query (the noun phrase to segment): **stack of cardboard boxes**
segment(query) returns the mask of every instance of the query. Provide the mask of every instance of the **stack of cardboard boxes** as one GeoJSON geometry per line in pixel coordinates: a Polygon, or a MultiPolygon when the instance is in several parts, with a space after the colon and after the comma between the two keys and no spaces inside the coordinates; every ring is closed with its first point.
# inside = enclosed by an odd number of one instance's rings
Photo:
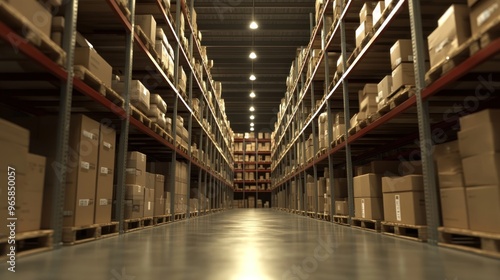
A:
{"type": "Polygon", "coordinates": [[[160,95],[156,94],[150,94],[150,104],[149,109],[146,114],[146,116],[150,118],[152,122],[158,124],[161,128],[166,129],[167,125],[166,115],[165,115],[167,111],[167,105],[166,103],[160,95]]]}
{"type": "Polygon", "coordinates": [[[326,178],[324,177],[322,177],[318,179],[316,183],[317,185],[318,208],[317,212],[320,213],[324,213],[324,212],[326,208],[326,199],[325,197],[327,193],[326,186],[326,178]]]}
{"type": "MultiPolygon", "coordinates": [[[[150,108],[150,93],[148,89],[143,85],[141,81],[137,80],[131,80],[130,87],[130,103],[143,113],[147,114],[150,108]]],[[[112,88],[123,97],[125,96],[125,82],[120,79],[116,79],[118,80],[113,80],[112,88]]]]}
{"type": "Polygon", "coordinates": [[[426,225],[425,204],[425,200],[423,190],[423,179],[422,175],[407,175],[400,177],[383,177],[382,180],[383,202],[384,208],[384,221],[409,225],[426,225]]]}
{"type": "Polygon", "coordinates": [[[497,123],[500,118],[500,110],[496,109],[489,109],[460,118],[460,123],[461,129],[458,135],[460,154],[462,158],[463,169],[467,198],[467,206],[470,229],[476,231],[500,233],[500,125],[497,123]]]}
{"type": "Polygon", "coordinates": [[[404,86],[415,86],[415,81],[413,57],[412,41],[408,39],[399,40],[391,47],[390,52],[391,63],[392,73],[392,80],[391,93],[385,98],[390,98],[392,94],[396,93],[398,90],[404,86]]]}
{"type": "Polygon", "coordinates": [[[315,202],[316,196],[315,197],[316,182],[314,181],[314,177],[310,175],[307,175],[306,188],[307,196],[306,205],[306,209],[304,210],[311,212],[316,212],[315,206],[315,202]]]}
{"type": "MultiPolygon", "coordinates": [[[[0,118],[0,128],[1,132],[0,137],[0,170],[5,177],[5,183],[0,185],[0,217],[4,222],[9,218],[17,218],[16,229],[16,233],[38,230],[41,228],[42,206],[44,186],[46,158],[29,153],[30,137],[30,131],[0,118]],[[8,196],[11,192],[15,192],[15,201],[8,196]],[[10,211],[9,206],[14,206],[13,215],[9,215],[10,211]]],[[[0,239],[10,235],[8,227],[4,226],[0,228],[0,239]]]]}
{"type": "Polygon", "coordinates": [[[99,149],[97,171],[96,196],[95,203],[95,208],[94,223],[100,224],[111,222],[112,206],[114,180],[115,172],[116,138],[116,130],[101,124],[100,126],[99,145],[99,149]]]}
{"type": "Polygon", "coordinates": [[[174,210],[176,214],[181,214],[186,213],[189,201],[188,200],[188,187],[187,189],[188,181],[187,175],[188,173],[188,165],[183,162],[176,161],[174,164],[176,164],[175,172],[176,171],[174,190],[175,188],[175,210],[174,210]]]}
{"type": "Polygon", "coordinates": [[[359,112],[357,115],[357,121],[364,120],[363,117],[366,118],[372,114],[377,112],[378,108],[376,100],[378,93],[377,88],[377,84],[366,84],[363,89],[358,92],[359,108],[359,112]]]}
{"type": "Polygon", "coordinates": [[[167,71],[168,76],[173,77],[174,75],[174,70],[175,66],[174,61],[175,60],[173,48],[172,48],[164,31],[162,28],[157,28],[156,31],[155,50],[160,55],[160,59],[167,71]]]}
{"type": "Polygon", "coordinates": [[[385,1],[378,1],[374,9],[373,8],[372,18],[373,26],[375,27],[379,21],[381,21],[383,13],[384,13],[386,6],[386,5],[385,1]]]}
{"type": "Polygon", "coordinates": [[[499,19],[500,13],[499,5],[497,0],[468,0],[467,3],[470,8],[470,16],[471,30],[473,35],[479,34],[484,31],[491,27],[491,24],[499,19]]]}
{"type": "MultiPolygon", "coordinates": [[[[335,211],[335,215],[348,215],[349,213],[348,205],[347,200],[348,195],[347,186],[347,179],[345,178],[334,178],[333,181],[333,193],[335,201],[334,200],[335,211]]],[[[328,181],[327,184],[329,183],[328,181]]]]}
{"type": "Polygon", "coordinates": [[[377,4],[377,2],[373,2],[369,1],[371,2],[365,2],[365,3],[360,11],[359,15],[360,21],[360,25],[356,30],[356,47],[360,47],[362,42],[371,31],[372,31],[373,27],[373,20],[372,16],[373,10],[377,4]]]}
{"type": "MultiPolygon", "coordinates": [[[[144,217],[145,202],[150,196],[151,189],[146,186],[147,185],[148,177],[146,171],[146,155],[138,152],[129,152],[127,155],[126,182],[124,218],[129,219],[140,218],[144,217]]],[[[154,196],[154,188],[152,191],[154,196]]],[[[150,209],[151,205],[148,205],[150,209]]]]}
{"type": "Polygon", "coordinates": [[[188,148],[189,133],[187,129],[184,126],[184,119],[179,115],[177,115],[176,128],[176,133],[177,135],[176,140],[178,144],[179,144],[186,149],[188,148]]]}
{"type": "Polygon", "coordinates": [[[434,146],[434,152],[433,156],[436,163],[440,193],[442,222],[444,227],[452,228],[469,229],[469,223],[467,210],[466,191],[464,180],[461,156],[459,150],[458,140],[434,146]]]}

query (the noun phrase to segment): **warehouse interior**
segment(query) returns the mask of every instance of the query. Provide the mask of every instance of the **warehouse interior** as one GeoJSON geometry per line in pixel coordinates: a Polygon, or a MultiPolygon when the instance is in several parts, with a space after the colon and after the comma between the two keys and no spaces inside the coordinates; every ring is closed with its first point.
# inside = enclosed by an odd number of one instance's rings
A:
{"type": "Polygon", "coordinates": [[[0,191],[0,274],[4,279],[149,279],[163,277],[171,279],[232,279],[237,280],[308,279],[498,279],[500,268],[500,107],[500,9],[498,0],[389,0],[379,1],[331,0],[0,0],[0,166],[2,181],[0,191]]]}

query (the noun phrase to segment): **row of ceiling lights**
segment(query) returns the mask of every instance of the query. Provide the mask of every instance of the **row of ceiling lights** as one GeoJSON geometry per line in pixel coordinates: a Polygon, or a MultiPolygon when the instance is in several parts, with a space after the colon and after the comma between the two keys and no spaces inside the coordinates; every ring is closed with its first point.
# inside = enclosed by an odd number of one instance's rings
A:
{"type": "MultiPolygon", "coordinates": [[[[252,61],[252,72],[249,78],[252,84],[252,90],[249,95],[252,100],[256,97],[256,95],[253,89],[253,82],[257,79],[253,72],[253,62],[257,57],[257,55],[253,49],[249,55],[249,57],[252,61]]],[[[257,21],[256,23],[255,18],[255,1],[253,1],[252,12],[252,20],[249,26],[250,30],[256,30],[258,27],[257,21]]],[[[254,122],[250,122],[250,131],[254,131],[254,122]]],[[[252,112],[256,111],[255,110],[255,108],[252,103],[252,106],[248,109],[252,112]]],[[[253,33],[252,36],[252,49],[254,48],[254,44],[253,33]]],[[[250,120],[254,120],[256,116],[252,115],[250,115],[250,120]]]]}

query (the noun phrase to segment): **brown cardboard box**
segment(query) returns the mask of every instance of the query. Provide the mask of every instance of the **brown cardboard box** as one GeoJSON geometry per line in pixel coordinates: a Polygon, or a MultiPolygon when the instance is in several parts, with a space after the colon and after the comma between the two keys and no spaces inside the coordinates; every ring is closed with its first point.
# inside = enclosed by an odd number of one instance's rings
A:
{"type": "Polygon", "coordinates": [[[464,158],[463,161],[464,177],[466,186],[469,187],[473,186],[496,185],[500,185],[500,153],[486,153],[470,157],[464,158]]]}
{"type": "Polygon", "coordinates": [[[348,205],[347,201],[335,201],[335,214],[338,215],[349,215],[348,205]]]}
{"type": "Polygon", "coordinates": [[[154,189],[144,188],[144,217],[151,217],[154,215],[154,211],[155,195],[154,196],[155,191],[154,189]]]}
{"type": "Polygon", "coordinates": [[[458,132],[460,154],[463,158],[475,155],[482,153],[493,152],[500,152],[500,126],[496,123],[488,122],[484,122],[478,121],[474,127],[467,127],[458,132]]]}
{"type": "MultiPolygon", "coordinates": [[[[144,113],[145,113],[149,110],[150,102],[150,93],[148,89],[143,85],[141,81],[137,80],[132,80],[130,86],[130,101],[132,105],[133,105],[144,113]]],[[[122,96],[124,96],[125,92],[125,82],[113,81],[112,86],[113,90],[114,90],[122,96]]]]}
{"type": "Polygon", "coordinates": [[[464,177],[463,173],[459,173],[455,174],[438,174],[439,187],[442,189],[443,188],[450,188],[465,187],[465,184],[464,177]]]}
{"type": "Polygon", "coordinates": [[[128,184],[124,187],[126,188],[125,195],[125,200],[144,200],[145,195],[144,192],[144,186],[129,184],[128,184]]]}
{"type": "MultiPolygon", "coordinates": [[[[497,122],[499,118],[500,120],[500,109],[486,109],[475,113],[464,116],[459,119],[461,130],[466,130],[477,126],[484,123],[488,123],[489,125],[498,123],[497,122]]],[[[498,126],[494,126],[494,127],[499,128],[498,126]]]]}
{"type": "Polygon", "coordinates": [[[384,217],[384,221],[413,225],[426,225],[425,206],[425,201],[423,192],[408,191],[408,192],[383,193],[384,217]]]}
{"type": "Polygon", "coordinates": [[[164,206],[165,200],[165,196],[164,198],[165,192],[164,193],[165,183],[165,178],[163,175],[157,174],[155,176],[155,188],[154,186],[155,194],[155,207],[154,214],[155,216],[164,215],[165,213],[165,204],[164,206]]]}
{"type": "Polygon", "coordinates": [[[386,176],[390,176],[399,175],[399,168],[400,162],[398,161],[373,161],[368,164],[361,166],[356,167],[356,176],[358,176],[371,173],[380,174],[386,176]]]}
{"type": "Polygon", "coordinates": [[[124,219],[131,219],[140,218],[144,217],[144,201],[145,200],[142,199],[138,200],[125,200],[124,215],[124,219]]]}
{"type": "Polygon", "coordinates": [[[69,143],[70,148],[78,154],[78,158],[73,158],[74,162],[70,164],[67,175],[66,182],[63,226],[82,226],[94,224],[95,201],[96,193],[97,171],[99,146],[100,132],[100,124],[97,122],[83,115],[75,115],[71,116],[69,143]],[[75,167],[71,168],[72,164],[75,167]]]}
{"type": "Polygon", "coordinates": [[[145,187],[151,189],[155,189],[155,182],[156,178],[155,175],[157,175],[152,173],[146,172],[146,183],[145,187]]]}
{"type": "Polygon", "coordinates": [[[156,22],[153,16],[154,15],[135,15],[135,24],[139,26],[149,39],[150,39],[151,43],[155,43],[156,33],[156,22]]]}
{"type": "Polygon", "coordinates": [[[456,154],[452,154],[445,156],[443,156],[436,158],[436,163],[438,171],[438,173],[443,174],[453,174],[462,173],[462,159],[459,153],[454,153],[456,154]]]}
{"type": "Polygon", "coordinates": [[[423,175],[408,175],[401,177],[382,177],[382,192],[385,193],[395,192],[416,191],[423,191],[423,175]]]}
{"type": "Polygon", "coordinates": [[[41,218],[43,198],[43,193],[45,174],[46,158],[44,157],[32,154],[28,154],[27,158],[28,164],[27,176],[22,180],[16,180],[16,192],[16,215],[18,219],[17,222],[16,233],[39,230],[41,227],[41,218]],[[20,184],[27,183],[23,186],[20,184]]]}
{"type": "Polygon", "coordinates": [[[74,65],[81,65],[88,69],[94,75],[105,85],[111,88],[112,84],[112,68],[97,52],[94,48],[88,47],[76,47],[74,55],[74,65]]]}
{"type": "Polygon", "coordinates": [[[483,186],[470,188],[466,188],[468,213],[470,229],[476,231],[500,233],[500,187],[496,184],[491,186],[483,186]]]}
{"type": "Polygon", "coordinates": [[[391,95],[393,94],[403,86],[409,85],[414,86],[415,84],[414,67],[413,63],[402,63],[394,69],[392,73],[392,77],[393,83],[391,89],[391,95]]]}
{"type": "Polygon", "coordinates": [[[500,14],[500,9],[499,5],[498,0],[479,0],[471,7],[470,18],[472,34],[476,35],[481,33],[480,32],[492,22],[497,19],[500,14]]]}
{"type": "Polygon", "coordinates": [[[356,47],[360,47],[363,41],[372,29],[373,28],[372,21],[373,20],[368,20],[370,21],[365,21],[361,23],[359,27],[357,28],[355,33],[356,37],[356,47]]]}
{"type": "Polygon", "coordinates": [[[402,63],[413,63],[413,52],[411,40],[407,39],[400,39],[392,46],[390,50],[391,64],[392,70],[395,70],[397,66],[398,66],[402,63]]]}
{"type": "Polygon", "coordinates": [[[376,112],[378,108],[378,105],[376,101],[377,95],[378,94],[369,94],[364,97],[363,100],[360,100],[360,104],[359,104],[361,113],[362,112],[364,112],[368,115],[370,115],[376,112]]]}
{"type": "Polygon", "coordinates": [[[421,161],[410,161],[402,160],[399,166],[399,170],[400,176],[413,175],[419,175],[423,174],[422,165],[421,161]]]}
{"type": "Polygon", "coordinates": [[[6,0],[6,2],[20,13],[35,27],[45,35],[50,38],[51,29],[52,17],[51,13],[42,5],[38,1],[34,0],[6,0]]]}
{"type": "Polygon", "coordinates": [[[469,225],[467,205],[466,198],[466,189],[460,187],[456,188],[440,189],[441,207],[442,219],[444,227],[456,228],[465,229],[469,229],[469,225]]]}
{"type": "Polygon", "coordinates": [[[374,27],[382,17],[382,15],[385,10],[385,2],[383,1],[379,1],[373,11],[372,16],[372,20],[374,27]]]}
{"type": "Polygon", "coordinates": [[[132,168],[126,168],[126,179],[125,183],[128,184],[132,184],[139,185],[145,187],[146,185],[146,173],[143,171],[138,169],[132,168]]]}
{"type": "Polygon", "coordinates": [[[358,218],[377,220],[381,220],[384,218],[383,211],[382,198],[355,198],[355,217],[358,218]]]}
{"type": "Polygon", "coordinates": [[[381,176],[376,174],[364,174],[366,175],[357,176],[353,178],[354,198],[362,197],[382,197],[381,176]]]}
{"type": "Polygon", "coordinates": [[[111,222],[113,191],[113,184],[115,160],[116,148],[116,130],[101,124],[100,129],[100,138],[99,149],[96,192],[95,205],[94,223],[107,223],[111,222]]]}
{"type": "Polygon", "coordinates": [[[428,37],[428,41],[430,64],[432,68],[445,60],[449,53],[457,48],[470,38],[471,35],[469,17],[469,10],[466,5],[454,4],[442,15],[438,22],[438,26],[428,37]]]}
{"type": "Polygon", "coordinates": [[[433,146],[434,149],[433,154],[434,159],[455,154],[459,154],[459,144],[458,140],[454,140],[456,141],[452,141],[437,145],[433,146]]]}
{"type": "Polygon", "coordinates": [[[377,98],[379,99],[376,101],[380,104],[385,104],[385,100],[387,99],[391,92],[392,80],[392,76],[390,75],[388,75],[384,77],[377,86],[377,98]]]}
{"type": "Polygon", "coordinates": [[[367,1],[369,2],[365,2],[365,3],[360,11],[359,15],[360,19],[360,23],[362,23],[366,21],[372,21],[371,15],[372,17],[373,10],[377,4],[377,2],[371,1],[367,1]]]}

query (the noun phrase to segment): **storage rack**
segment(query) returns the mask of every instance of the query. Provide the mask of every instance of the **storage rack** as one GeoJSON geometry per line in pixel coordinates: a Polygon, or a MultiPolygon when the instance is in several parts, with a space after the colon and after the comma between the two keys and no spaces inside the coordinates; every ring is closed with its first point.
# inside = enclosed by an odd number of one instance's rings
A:
{"type": "MultiPolygon", "coordinates": [[[[421,159],[423,170],[425,200],[429,243],[437,244],[440,221],[432,148],[437,132],[452,140],[456,135],[458,117],[479,109],[498,105],[498,99],[479,100],[475,108],[468,108],[463,99],[474,94],[479,76],[484,73],[498,77],[497,65],[500,54],[500,39],[493,37],[492,41],[449,71],[426,86],[424,78],[427,68],[425,61],[427,37],[436,26],[437,20],[454,1],[395,0],[383,14],[384,21],[376,26],[360,48],[354,48],[354,32],[359,20],[358,13],[365,1],[341,0],[341,14],[334,17],[332,26],[326,25],[326,16],[332,16],[333,1],[325,0],[316,25],[311,14],[311,40],[306,48],[302,65],[294,64],[297,78],[287,93],[282,116],[278,118],[273,139],[273,205],[288,211],[304,209],[306,176],[313,175],[316,182],[319,169],[328,168],[330,179],[330,190],[334,189],[333,170],[345,168],[348,187],[349,222],[354,215],[353,182],[352,166],[376,159],[387,159],[410,158],[421,159]],[[389,49],[397,39],[410,39],[407,34],[411,34],[416,82],[413,95],[396,103],[390,111],[381,114],[362,127],[352,129],[348,126],[352,110],[357,109],[357,92],[366,83],[378,83],[385,75],[390,74],[389,49]],[[305,138],[310,132],[316,137],[316,123],[321,112],[328,112],[328,149],[319,152],[317,142],[314,140],[314,158],[308,162],[305,155],[305,138]],[[346,127],[343,138],[332,140],[333,112],[343,112],[346,127]],[[343,74],[335,76],[331,74],[326,52],[336,52],[343,56],[343,74]],[[315,67],[309,80],[305,75],[306,66],[313,49],[321,46],[320,62],[315,67]],[[301,197],[300,205],[291,206],[288,200],[292,181],[297,182],[298,192],[301,197]],[[307,107],[313,108],[311,114],[301,117],[299,113],[307,107]],[[316,75],[323,64],[325,77],[316,75]],[[299,164],[298,154],[303,155],[303,163],[299,164]],[[300,139],[303,144],[299,148],[295,145],[300,139]],[[450,114],[443,116],[445,109],[450,114]]],[[[332,191],[330,217],[334,212],[334,196],[332,191]]],[[[305,216],[305,211],[295,211],[305,216]]]]}
{"type": "Polygon", "coordinates": [[[271,184],[272,180],[269,179],[259,180],[259,173],[269,173],[272,171],[268,168],[272,165],[270,161],[260,160],[260,156],[270,155],[272,151],[265,151],[259,150],[259,143],[271,143],[271,139],[261,138],[243,138],[234,138],[234,143],[242,143],[243,147],[242,151],[234,151],[234,156],[243,155],[243,161],[235,161],[235,166],[241,166],[241,169],[235,168],[234,170],[235,174],[241,172],[245,177],[245,172],[255,172],[255,180],[248,180],[244,178],[242,180],[238,180],[235,178],[234,182],[235,186],[234,191],[234,200],[241,199],[245,199],[247,194],[255,194],[256,204],[259,198],[259,193],[262,199],[271,203],[271,189],[260,190],[259,184],[271,184]],[[246,146],[247,143],[255,143],[255,151],[247,151],[246,146]],[[256,190],[246,190],[246,184],[256,184],[256,190]],[[246,155],[253,154],[255,157],[255,161],[246,161],[246,155]],[[247,165],[254,165],[256,169],[247,169],[247,165]],[[264,169],[259,169],[258,165],[263,165],[264,169]],[[242,184],[242,188],[237,188],[237,184],[242,184]]]}
{"type": "MultiPolygon", "coordinates": [[[[160,0],[135,1],[129,0],[126,7],[121,0],[98,0],[80,1],[65,1],[64,6],[54,12],[65,17],[63,48],[66,54],[66,60],[55,61],[49,57],[52,53],[31,44],[27,34],[17,31],[22,28],[7,20],[0,20],[0,36],[4,51],[3,59],[11,60],[28,66],[21,70],[2,71],[2,80],[16,82],[12,88],[9,83],[3,83],[1,95],[3,100],[0,104],[3,109],[2,117],[9,118],[27,114],[33,117],[45,115],[58,115],[58,131],[54,148],[58,149],[56,161],[62,167],[55,171],[59,179],[53,199],[52,221],[54,233],[54,246],[62,245],[64,190],[68,157],[69,123],[71,113],[83,113],[115,128],[119,134],[116,170],[117,175],[115,192],[117,204],[114,220],[119,221],[119,232],[124,233],[124,210],[126,155],[129,150],[139,150],[155,162],[161,162],[181,160],[188,163],[188,189],[197,188],[209,197],[210,203],[205,209],[201,209],[201,200],[198,206],[201,215],[224,210],[233,192],[234,162],[231,151],[232,139],[226,137],[229,133],[229,125],[218,99],[211,104],[207,91],[216,92],[208,66],[203,61],[203,73],[197,75],[190,57],[202,58],[201,46],[193,31],[190,15],[194,6],[193,0],[187,6],[186,1],[172,1],[171,10],[160,0]],[[75,33],[77,29],[91,41],[98,52],[115,70],[119,69],[124,77],[126,91],[122,99],[105,96],[84,81],[74,76],[73,60],[75,45],[75,33]],[[147,86],[162,96],[173,112],[171,135],[160,135],[139,117],[132,115],[130,104],[130,82],[134,78],[150,82],[147,86]],[[173,80],[163,71],[151,50],[150,43],[143,40],[135,27],[134,15],[142,12],[153,14],[159,26],[163,27],[172,46],[175,50],[175,68],[173,80]],[[188,118],[189,140],[187,150],[176,143],[176,115],[188,118]],[[180,65],[188,72],[188,84],[186,95],[182,95],[176,86],[180,74],[180,65]],[[189,39],[189,51],[182,47],[180,37],[180,13],[186,18],[186,33],[189,39]],[[200,97],[203,109],[200,115],[208,120],[211,130],[194,113],[192,101],[195,96],[200,97]],[[199,154],[193,154],[191,143],[198,143],[199,154]],[[202,159],[201,146],[208,156],[206,161],[202,159]],[[39,90],[32,90],[38,84],[45,85],[39,90]],[[191,186],[191,180],[199,182],[197,186],[191,186]],[[202,85],[204,79],[208,85],[206,90],[202,85]],[[170,11],[176,15],[174,21],[170,11]]],[[[174,196],[175,164],[168,174],[163,174],[170,179],[171,213],[174,213],[174,196]]],[[[188,198],[185,218],[190,218],[188,198]]]]}

